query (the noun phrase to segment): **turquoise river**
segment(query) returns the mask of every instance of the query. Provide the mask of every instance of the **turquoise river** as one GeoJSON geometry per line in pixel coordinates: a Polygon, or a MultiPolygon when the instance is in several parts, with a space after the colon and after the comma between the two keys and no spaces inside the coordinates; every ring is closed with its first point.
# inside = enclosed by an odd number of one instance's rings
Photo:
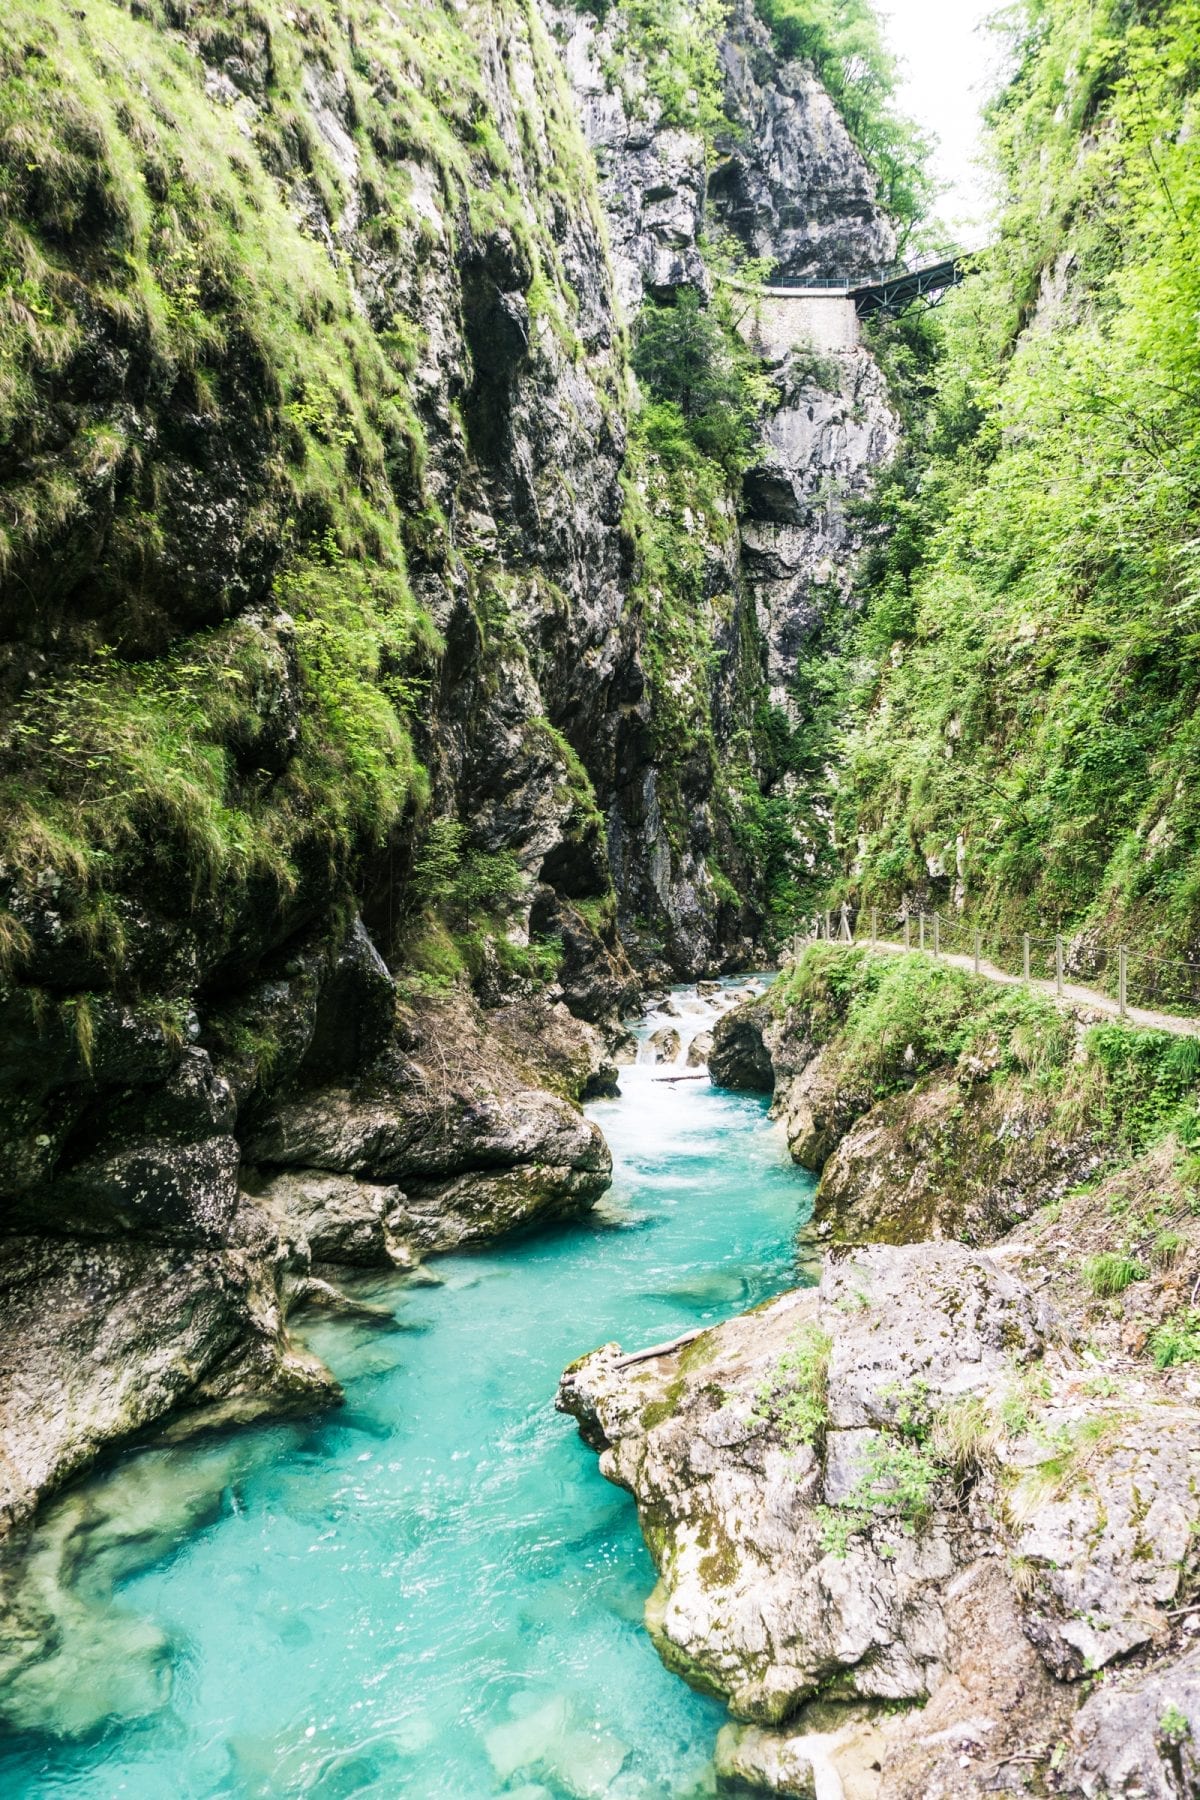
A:
{"type": "MultiPolygon", "coordinates": [[[[7,1736],[0,1736],[0,1792],[6,1799],[177,1800],[371,1796],[373,1800],[687,1800],[712,1793],[711,1752],[724,1712],[662,1669],[640,1621],[654,1575],[630,1497],[605,1483],[571,1422],[553,1410],[557,1378],[570,1359],[610,1339],[635,1349],[751,1306],[795,1281],[794,1236],[810,1205],[811,1182],[793,1167],[760,1099],[715,1091],[706,1079],[666,1085],[646,1063],[622,1071],[622,1097],[590,1106],[614,1151],[615,1185],[590,1222],[436,1262],[428,1272],[356,1284],[385,1316],[306,1323],[305,1337],[345,1384],[346,1405],[319,1416],[128,1453],[46,1509],[30,1567],[55,1621],[41,1658],[9,1700],[7,1736]]],[[[698,1014],[694,991],[680,990],[675,1003],[698,1014]]]]}

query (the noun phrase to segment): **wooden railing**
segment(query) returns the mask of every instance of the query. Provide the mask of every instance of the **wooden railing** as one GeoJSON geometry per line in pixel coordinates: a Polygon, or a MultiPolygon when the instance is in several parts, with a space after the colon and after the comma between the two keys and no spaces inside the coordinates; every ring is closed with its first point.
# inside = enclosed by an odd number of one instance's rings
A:
{"type": "Polygon", "coordinates": [[[1119,1016],[1128,1016],[1131,1008],[1152,1008],[1189,1018],[1200,1017],[1200,959],[1170,959],[1124,945],[1102,946],[1083,934],[1004,934],[978,928],[969,919],[932,912],[881,914],[880,908],[858,909],[847,906],[814,916],[808,930],[796,933],[795,951],[814,941],[842,942],[893,951],[920,951],[939,959],[949,957],[978,973],[1051,986],[1059,997],[1071,997],[1071,987],[1088,989],[1115,1002],[1119,1016]]]}

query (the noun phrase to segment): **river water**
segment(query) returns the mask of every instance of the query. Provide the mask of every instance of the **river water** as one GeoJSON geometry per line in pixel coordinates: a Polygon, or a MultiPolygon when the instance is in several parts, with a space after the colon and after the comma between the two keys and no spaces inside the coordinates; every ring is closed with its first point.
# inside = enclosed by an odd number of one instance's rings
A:
{"type": "MultiPolygon", "coordinates": [[[[590,1106],[615,1154],[615,1187],[590,1222],[436,1262],[427,1274],[355,1284],[386,1313],[382,1320],[321,1320],[304,1334],[345,1385],[347,1405],[319,1417],[129,1453],[50,1507],[36,1542],[57,1626],[42,1660],[8,1696],[10,1736],[0,1739],[0,1793],[8,1800],[48,1796],[177,1800],[371,1796],[373,1800],[689,1800],[712,1792],[711,1751],[723,1710],[664,1671],[640,1623],[654,1574],[629,1497],[602,1481],[572,1422],[552,1410],[558,1375],[569,1360],[610,1339],[636,1349],[749,1307],[794,1282],[793,1234],[810,1207],[811,1182],[792,1166],[759,1098],[721,1093],[704,1080],[664,1085],[646,1063],[622,1070],[622,1097],[590,1106]]],[[[676,991],[682,1035],[707,1025],[693,989],[676,991]]]]}

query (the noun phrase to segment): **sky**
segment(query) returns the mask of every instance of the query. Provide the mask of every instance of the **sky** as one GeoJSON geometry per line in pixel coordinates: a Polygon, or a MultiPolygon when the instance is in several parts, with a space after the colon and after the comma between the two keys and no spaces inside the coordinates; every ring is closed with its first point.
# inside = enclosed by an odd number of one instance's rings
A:
{"type": "Polygon", "coordinates": [[[971,164],[978,151],[979,109],[993,83],[997,60],[996,45],[981,21],[997,10],[997,0],[876,0],[892,48],[904,64],[899,98],[902,109],[941,141],[934,163],[937,180],[950,186],[937,207],[938,216],[966,248],[986,237],[987,210],[985,177],[971,164]]]}

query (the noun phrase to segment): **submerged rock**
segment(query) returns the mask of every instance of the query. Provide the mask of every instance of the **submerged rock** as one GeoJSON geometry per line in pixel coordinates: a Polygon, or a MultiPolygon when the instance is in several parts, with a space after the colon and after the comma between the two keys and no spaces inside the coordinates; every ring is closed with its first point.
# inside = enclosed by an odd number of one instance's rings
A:
{"type": "Polygon", "coordinates": [[[128,1437],[180,1406],[214,1401],[246,1413],[317,1404],[337,1396],[337,1384],[320,1363],[289,1343],[285,1333],[281,1245],[252,1206],[241,1207],[232,1244],[190,1251],[120,1240],[92,1244],[40,1239],[9,1239],[0,1266],[0,1363],[8,1374],[0,1395],[0,1526],[28,1517],[39,1497],[85,1466],[105,1444],[128,1437]]]}

